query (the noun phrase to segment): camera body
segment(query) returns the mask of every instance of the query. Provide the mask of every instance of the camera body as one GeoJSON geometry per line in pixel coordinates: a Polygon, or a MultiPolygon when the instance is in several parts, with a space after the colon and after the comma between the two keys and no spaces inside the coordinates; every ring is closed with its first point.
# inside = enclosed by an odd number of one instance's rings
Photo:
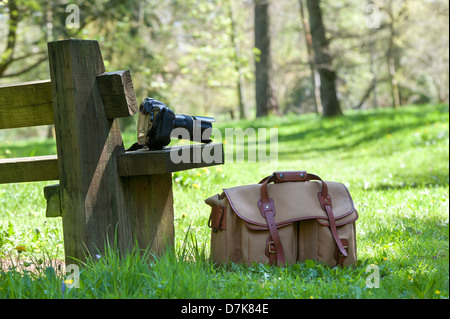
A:
{"type": "Polygon", "coordinates": [[[215,122],[214,118],[206,117],[183,115],[176,114],[162,102],[148,97],[143,100],[139,107],[138,130],[138,139],[137,144],[142,147],[146,146],[152,150],[161,150],[171,142],[171,138],[186,139],[197,142],[206,143],[211,143],[212,122],[215,122]]]}

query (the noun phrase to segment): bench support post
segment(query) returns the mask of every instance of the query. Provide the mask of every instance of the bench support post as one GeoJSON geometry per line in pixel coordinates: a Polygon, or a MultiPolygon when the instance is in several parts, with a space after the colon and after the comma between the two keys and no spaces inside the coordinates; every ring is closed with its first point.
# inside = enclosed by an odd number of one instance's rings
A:
{"type": "Polygon", "coordinates": [[[107,118],[97,82],[96,76],[105,72],[105,69],[98,42],[87,40],[66,40],[48,43],[48,47],[58,159],[58,167],[60,183],[60,203],[62,214],[66,264],[85,260],[86,255],[102,254],[108,240],[111,247],[116,247],[123,253],[132,248],[137,238],[141,248],[155,244],[156,254],[166,247],[163,243],[173,244],[173,204],[171,182],[168,181],[170,175],[123,178],[118,175],[117,164],[117,155],[124,153],[124,147],[117,120],[107,118]],[[141,230],[143,224],[150,229],[141,230]],[[114,241],[118,246],[113,246],[114,241]]]}

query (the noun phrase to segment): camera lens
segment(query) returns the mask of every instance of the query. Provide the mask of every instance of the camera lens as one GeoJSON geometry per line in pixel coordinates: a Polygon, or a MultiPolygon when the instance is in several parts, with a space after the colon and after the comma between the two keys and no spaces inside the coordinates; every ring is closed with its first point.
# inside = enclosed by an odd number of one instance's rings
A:
{"type": "MultiPolygon", "coordinates": [[[[195,116],[182,115],[176,114],[174,121],[174,128],[183,128],[187,130],[189,134],[189,139],[196,142],[207,143],[211,142],[210,138],[212,129],[212,122],[215,122],[214,118],[207,117],[195,116]]],[[[173,136],[178,138],[178,136],[173,136]]]]}

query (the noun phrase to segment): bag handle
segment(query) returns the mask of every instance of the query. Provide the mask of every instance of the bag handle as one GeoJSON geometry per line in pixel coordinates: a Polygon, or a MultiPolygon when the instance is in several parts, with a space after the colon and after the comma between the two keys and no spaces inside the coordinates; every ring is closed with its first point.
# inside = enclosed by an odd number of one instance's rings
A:
{"type": "Polygon", "coordinates": [[[274,172],[273,174],[266,177],[259,182],[259,184],[261,184],[267,180],[270,179],[276,183],[276,182],[280,182],[301,181],[307,181],[308,175],[309,174],[305,171],[282,171],[278,172],[274,172]]]}
{"type": "Polygon", "coordinates": [[[322,187],[321,195],[324,199],[328,198],[328,188],[326,183],[318,176],[314,174],[310,174],[305,171],[281,171],[279,172],[275,172],[271,175],[266,177],[258,183],[263,185],[261,185],[261,198],[264,203],[268,202],[267,184],[272,182],[276,183],[289,182],[303,182],[307,181],[316,180],[321,181],[322,187]]]}

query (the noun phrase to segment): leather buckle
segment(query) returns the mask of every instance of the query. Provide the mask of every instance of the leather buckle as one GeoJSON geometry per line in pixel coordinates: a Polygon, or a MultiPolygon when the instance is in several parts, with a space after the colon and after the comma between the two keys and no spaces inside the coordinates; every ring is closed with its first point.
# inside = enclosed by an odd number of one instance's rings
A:
{"type": "Polygon", "coordinates": [[[220,206],[213,206],[209,217],[208,224],[209,228],[211,228],[213,233],[217,233],[220,230],[226,230],[226,207],[220,206]]]}
{"type": "MultiPolygon", "coordinates": [[[[334,256],[337,261],[337,263],[342,265],[343,262],[346,257],[347,256],[343,255],[339,248],[336,246],[335,252],[334,256]]],[[[341,242],[345,251],[348,253],[349,246],[348,241],[347,239],[342,239],[341,242]]]]}
{"type": "MultiPolygon", "coordinates": [[[[345,257],[339,249],[337,252],[337,257],[340,258],[345,258],[346,256],[345,257]]],[[[348,246],[343,246],[346,251],[348,251],[348,246]]]]}
{"type": "Polygon", "coordinates": [[[272,242],[271,240],[268,244],[268,252],[272,254],[276,254],[276,251],[274,247],[274,250],[272,250],[272,246],[275,247],[273,240],[272,242]]]}

